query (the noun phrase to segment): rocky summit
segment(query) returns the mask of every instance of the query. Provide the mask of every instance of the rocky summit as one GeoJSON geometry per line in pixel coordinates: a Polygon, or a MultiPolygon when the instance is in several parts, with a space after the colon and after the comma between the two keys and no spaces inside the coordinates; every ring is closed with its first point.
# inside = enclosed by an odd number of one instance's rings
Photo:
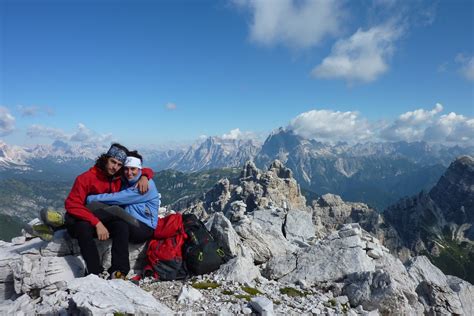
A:
{"type": "MultiPolygon", "coordinates": [[[[266,171],[258,170],[251,161],[245,165],[238,179],[222,179],[210,191],[181,211],[198,215],[229,256],[229,260],[214,272],[182,281],[155,282],[143,281],[137,286],[127,281],[117,280],[106,281],[91,275],[84,277],[84,263],[79,254],[76,241],[71,239],[64,230],[57,231],[52,242],[43,242],[26,234],[0,246],[0,314],[111,314],[115,313],[181,315],[188,314],[251,315],[328,315],[453,314],[474,315],[474,286],[465,280],[445,274],[430,262],[426,256],[412,256],[408,253],[404,264],[391,250],[401,246],[403,241],[395,230],[384,219],[365,204],[344,202],[339,196],[328,194],[320,197],[308,206],[292,173],[280,161],[274,161],[266,171]]],[[[130,260],[136,273],[143,264],[145,245],[130,245],[130,260]]],[[[97,241],[105,268],[110,264],[110,242],[97,241]]]]}

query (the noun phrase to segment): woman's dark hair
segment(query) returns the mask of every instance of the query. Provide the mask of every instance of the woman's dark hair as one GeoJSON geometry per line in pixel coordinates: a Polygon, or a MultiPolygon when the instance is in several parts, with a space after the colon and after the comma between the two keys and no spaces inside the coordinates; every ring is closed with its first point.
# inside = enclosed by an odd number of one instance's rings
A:
{"type": "MultiPolygon", "coordinates": [[[[106,154],[108,153],[104,153],[101,155],[96,159],[95,166],[102,170],[105,170],[105,167],[107,163],[109,156],[106,154]]],[[[112,147],[116,147],[123,150],[127,153],[127,157],[129,154],[129,150],[124,146],[118,143],[114,143],[110,146],[112,147]]],[[[118,173],[117,175],[121,175],[121,174],[123,171],[123,169],[121,168],[118,173]]]]}
{"type": "Polygon", "coordinates": [[[129,151],[127,155],[128,156],[134,157],[140,159],[140,160],[143,164],[143,159],[141,155],[135,150],[131,151],[129,151]]]}

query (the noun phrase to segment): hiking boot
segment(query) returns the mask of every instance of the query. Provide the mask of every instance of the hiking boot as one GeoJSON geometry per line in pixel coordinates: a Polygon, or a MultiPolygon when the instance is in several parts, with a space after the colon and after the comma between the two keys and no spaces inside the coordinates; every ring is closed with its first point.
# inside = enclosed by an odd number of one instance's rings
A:
{"type": "Polygon", "coordinates": [[[106,271],[102,271],[104,272],[99,273],[98,277],[102,279],[106,280],[110,279],[110,274],[106,271]]]}
{"type": "Polygon", "coordinates": [[[52,228],[45,224],[36,224],[31,226],[28,232],[32,235],[38,237],[43,240],[46,241],[51,241],[53,238],[54,232],[52,228]]]}
{"type": "Polygon", "coordinates": [[[58,228],[59,227],[64,226],[64,214],[51,208],[42,208],[40,212],[40,217],[43,222],[48,225],[54,228],[58,228]]]}
{"type": "Polygon", "coordinates": [[[112,273],[110,278],[113,279],[118,279],[127,280],[127,275],[123,273],[120,271],[116,271],[112,273]]]}
{"type": "Polygon", "coordinates": [[[129,280],[129,281],[138,286],[139,286],[140,282],[142,279],[141,275],[136,275],[132,277],[129,280]]]}

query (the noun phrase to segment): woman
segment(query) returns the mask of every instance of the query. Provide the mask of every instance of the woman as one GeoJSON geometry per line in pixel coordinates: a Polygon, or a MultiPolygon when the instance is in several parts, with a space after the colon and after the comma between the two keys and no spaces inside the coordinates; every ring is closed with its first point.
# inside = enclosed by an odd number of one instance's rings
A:
{"type": "MultiPolygon", "coordinates": [[[[158,211],[160,204],[160,195],[153,180],[149,179],[147,193],[141,194],[136,186],[138,181],[142,175],[142,156],[135,151],[129,152],[124,165],[124,175],[125,179],[121,192],[92,195],[87,196],[87,204],[95,202],[99,202],[111,205],[119,205],[124,207],[125,211],[137,220],[138,225],[128,224],[121,234],[128,235],[128,240],[133,243],[141,243],[151,239],[158,222],[158,211]]],[[[124,278],[129,271],[123,268],[124,271],[115,271],[111,274],[113,278],[124,278]]]]}

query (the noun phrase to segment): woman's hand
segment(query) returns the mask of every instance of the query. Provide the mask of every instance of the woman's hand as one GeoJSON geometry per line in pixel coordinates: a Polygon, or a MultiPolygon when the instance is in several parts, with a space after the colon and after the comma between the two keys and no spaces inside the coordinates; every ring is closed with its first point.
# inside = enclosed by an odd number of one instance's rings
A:
{"type": "Polygon", "coordinates": [[[136,186],[141,194],[147,193],[149,185],[149,181],[147,177],[145,176],[141,176],[139,180],[136,185],[136,186]]]}
{"type": "Polygon", "coordinates": [[[103,223],[99,221],[97,225],[95,226],[96,228],[96,232],[99,240],[105,240],[109,239],[109,233],[107,229],[103,224],[103,223]]]}

